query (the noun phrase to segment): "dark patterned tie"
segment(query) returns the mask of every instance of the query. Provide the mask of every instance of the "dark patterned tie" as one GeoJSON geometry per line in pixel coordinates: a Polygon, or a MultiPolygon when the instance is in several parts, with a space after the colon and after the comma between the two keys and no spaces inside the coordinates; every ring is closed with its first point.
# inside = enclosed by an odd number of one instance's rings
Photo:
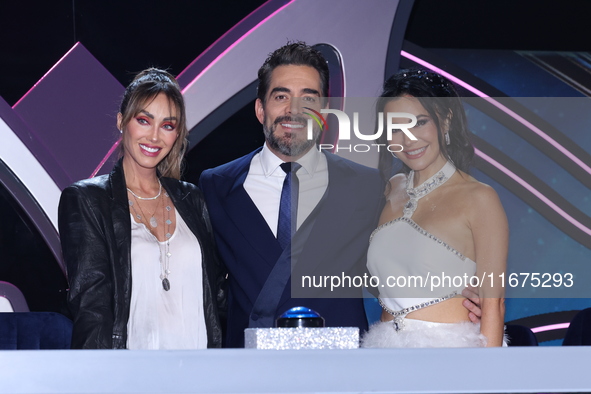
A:
{"type": "Polygon", "coordinates": [[[297,221],[297,211],[299,188],[299,182],[296,173],[301,167],[301,164],[287,162],[280,165],[282,169],[286,174],[281,194],[277,232],[277,238],[280,245],[284,250],[289,245],[291,238],[296,231],[297,221]]]}

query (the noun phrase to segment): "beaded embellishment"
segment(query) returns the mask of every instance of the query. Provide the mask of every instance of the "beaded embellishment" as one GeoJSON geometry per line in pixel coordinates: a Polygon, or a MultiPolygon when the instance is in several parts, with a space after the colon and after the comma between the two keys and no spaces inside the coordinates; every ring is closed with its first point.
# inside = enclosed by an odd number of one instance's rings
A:
{"type": "Polygon", "coordinates": [[[403,330],[405,326],[404,321],[405,320],[403,316],[396,316],[392,321],[394,330],[397,332],[403,330]]]}
{"type": "Polygon", "coordinates": [[[400,311],[393,311],[385,305],[381,298],[378,298],[379,303],[384,310],[396,318],[399,317],[405,317],[408,313],[436,304],[451,298],[457,296],[458,292],[454,291],[449,294],[442,297],[437,298],[399,310],[400,311]]]}
{"type": "Polygon", "coordinates": [[[414,171],[410,172],[407,178],[406,187],[406,192],[410,198],[403,209],[403,216],[410,218],[418,206],[418,200],[431,192],[444,183],[455,173],[456,169],[452,163],[448,161],[437,173],[417,187],[413,189],[412,185],[414,181],[414,171]]]}

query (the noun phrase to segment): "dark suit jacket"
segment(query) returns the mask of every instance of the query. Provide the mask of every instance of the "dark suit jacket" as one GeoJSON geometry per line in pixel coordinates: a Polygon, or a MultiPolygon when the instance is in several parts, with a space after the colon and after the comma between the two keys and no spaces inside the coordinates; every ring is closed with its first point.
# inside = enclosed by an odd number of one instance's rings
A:
{"type": "Polygon", "coordinates": [[[331,154],[326,154],[329,174],[329,185],[321,201],[306,221],[299,228],[292,241],[293,256],[283,252],[271,230],[243,186],[252,158],[260,149],[241,158],[216,168],[204,171],[199,184],[207,203],[219,251],[229,273],[228,282],[228,326],[225,345],[229,347],[240,347],[244,345],[244,329],[249,327],[271,327],[278,316],[294,306],[304,306],[314,310],[324,317],[326,326],[356,326],[362,329],[368,328],[360,288],[347,289],[336,294],[325,287],[315,288],[301,288],[301,275],[362,275],[365,271],[365,259],[371,231],[375,228],[383,203],[383,183],[376,170],[352,162],[331,154]],[[259,316],[252,310],[277,260],[291,257],[293,265],[292,279],[277,289],[278,305],[270,316],[259,316]],[[292,298],[292,287],[296,296],[305,298],[292,298]]]}
{"type": "MultiPolygon", "coordinates": [[[[120,160],[110,174],[77,182],[62,191],[59,207],[59,225],[63,256],[67,266],[70,288],[68,299],[74,322],[72,341],[72,348],[125,348],[127,340],[127,325],[129,317],[132,281],[131,272],[131,220],[122,165],[120,160]]],[[[164,177],[161,182],[178,212],[199,241],[202,250],[203,300],[208,342],[208,347],[220,347],[222,340],[221,326],[218,314],[218,305],[224,301],[221,286],[224,274],[219,264],[208,215],[202,195],[195,185],[164,177]]]]}

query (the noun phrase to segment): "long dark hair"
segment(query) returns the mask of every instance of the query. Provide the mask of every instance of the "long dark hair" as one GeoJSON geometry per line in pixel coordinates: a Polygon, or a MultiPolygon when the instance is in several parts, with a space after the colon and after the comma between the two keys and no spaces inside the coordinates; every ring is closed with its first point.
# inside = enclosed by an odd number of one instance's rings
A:
{"type": "MultiPolygon", "coordinates": [[[[165,94],[171,104],[176,108],[178,119],[176,126],[178,136],[169,154],[158,164],[157,168],[161,176],[172,177],[170,178],[180,179],[182,161],[188,145],[187,137],[188,133],[186,122],[186,114],[184,100],[179,85],[173,76],[166,71],[155,68],[149,68],[138,73],[134,79],[126,89],[121,102],[119,112],[122,114],[121,125],[122,134],[126,132],[126,127],[133,117],[134,117],[161,93],[165,94]]],[[[120,146],[120,156],[123,156],[123,143],[120,146]]]]}
{"type": "MultiPolygon", "coordinates": [[[[389,78],[384,84],[382,93],[377,103],[377,112],[383,112],[387,103],[398,97],[405,95],[416,97],[428,113],[437,127],[439,148],[445,158],[452,162],[460,170],[467,173],[474,155],[474,149],[470,141],[466,117],[463,105],[453,84],[446,78],[436,73],[424,70],[401,70],[389,78]],[[450,117],[449,130],[450,144],[446,146],[441,129],[441,122],[450,117]]],[[[385,149],[380,149],[379,163],[378,168],[386,181],[393,175],[394,163],[391,153],[385,149]]],[[[385,132],[378,138],[377,143],[388,145],[387,136],[385,132]]],[[[403,163],[398,172],[410,173],[410,169],[403,163]]]]}

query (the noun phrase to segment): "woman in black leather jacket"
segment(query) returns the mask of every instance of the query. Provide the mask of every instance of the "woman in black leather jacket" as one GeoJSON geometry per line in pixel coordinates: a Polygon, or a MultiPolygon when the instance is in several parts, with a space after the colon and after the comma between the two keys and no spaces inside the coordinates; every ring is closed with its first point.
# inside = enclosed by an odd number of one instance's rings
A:
{"type": "Polygon", "coordinates": [[[224,300],[222,286],[224,275],[217,258],[208,214],[201,192],[196,186],[179,180],[181,163],[186,147],[187,128],[184,102],[177,82],[170,74],[157,68],[140,72],[125,91],[116,123],[122,134],[120,147],[122,156],[110,174],[77,182],[62,191],[59,208],[59,225],[63,255],[67,267],[70,286],[68,300],[74,321],[72,348],[109,348],[168,349],[220,347],[222,337],[218,310],[224,300]]]}

